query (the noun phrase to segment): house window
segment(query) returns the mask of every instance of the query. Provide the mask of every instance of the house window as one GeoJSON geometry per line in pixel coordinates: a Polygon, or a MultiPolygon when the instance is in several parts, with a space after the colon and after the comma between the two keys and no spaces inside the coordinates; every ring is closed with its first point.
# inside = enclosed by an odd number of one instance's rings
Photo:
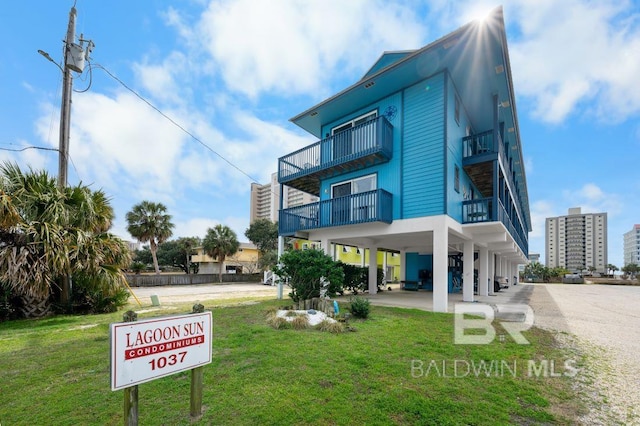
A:
{"type": "Polygon", "coordinates": [[[458,96],[456,94],[454,101],[454,116],[455,120],[458,125],[460,124],[460,100],[458,96]]]}
{"type": "Polygon", "coordinates": [[[460,175],[459,168],[456,164],[455,166],[454,175],[454,187],[455,191],[459,193],[460,191],[460,175]]]}
{"type": "Polygon", "coordinates": [[[346,131],[377,117],[377,111],[371,111],[333,128],[331,129],[332,141],[332,159],[338,159],[350,155],[355,151],[365,148],[362,145],[364,137],[365,136],[362,131],[358,130],[347,132],[346,131]],[[353,145],[357,145],[355,149],[353,145]]]}
{"type": "Polygon", "coordinates": [[[331,188],[332,202],[331,207],[332,223],[339,224],[346,224],[353,221],[365,221],[373,219],[376,211],[375,206],[376,200],[375,193],[356,195],[375,190],[377,186],[376,174],[369,175],[345,181],[332,185],[331,188]]]}

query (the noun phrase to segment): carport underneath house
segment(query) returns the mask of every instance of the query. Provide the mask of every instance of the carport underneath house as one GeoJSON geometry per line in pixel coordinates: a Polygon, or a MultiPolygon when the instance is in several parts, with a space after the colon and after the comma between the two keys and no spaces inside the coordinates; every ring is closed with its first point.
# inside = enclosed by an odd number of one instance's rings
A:
{"type": "MultiPolygon", "coordinates": [[[[400,281],[414,282],[427,291],[433,291],[433,310],[437,312],[448,312],[448,293],[462,292],[464,302],[473,302],[475,294],[482,296],[493,294],[494,288],[492,284],[497,277],[506,277],[511,281],[517,274],[517,264],[526,263],[526,256],[501,222],[461,224],[446,215],[397,220],[390,224],[371,223],[347,227],[324,228],[310,231],[305,238],[319,242],[325,253],[332,254],[331,244],[354,246],[370,250],[370,259],[375,259],[378,250],[388,250],[400,253],[400,281]]],[[[369,263],[369,294],[377,293],[376,276],[377,264],[369,263]]]]}

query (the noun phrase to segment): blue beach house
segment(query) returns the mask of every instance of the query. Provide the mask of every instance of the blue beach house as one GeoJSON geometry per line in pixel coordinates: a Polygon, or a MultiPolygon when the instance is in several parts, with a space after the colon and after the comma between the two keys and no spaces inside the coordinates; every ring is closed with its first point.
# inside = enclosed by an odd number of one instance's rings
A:
{"type": "MultiPolygon", "coordinates": [[[[378,249],[400,253],[400,279],[405,283],[433,291],[433,310],[447,312],[449,292],[462,292],[463,300],[473,302],[475,294],[486,295],[494,291],[493,282],[500,277],[512,279],[517,275],[517,265],[527,261],[531,220],[522,151],[502,8],[498,7],[484,21],[474,21],[418,50],[385,52],[364,76],[353,85],[292,118],[292,122],[318,138],[317,142],[278,159],[278,183],[319,196],[319,202],[279,210],[279,234],[318,241],[328,254],[332,243],[369,249],[373,259],[378,249]]],[[[369,293],[376,293],[375,272],[370,274],[369,293]]],[[[372,264],[370,273],[378,266],[372,264]]]]}

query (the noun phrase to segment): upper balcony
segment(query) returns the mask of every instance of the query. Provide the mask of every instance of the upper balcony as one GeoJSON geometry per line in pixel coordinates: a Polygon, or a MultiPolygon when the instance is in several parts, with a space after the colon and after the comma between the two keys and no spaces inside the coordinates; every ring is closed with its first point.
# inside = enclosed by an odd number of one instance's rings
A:
{"type": "Polygon", "coordinates": [[[291,236],[297,232],[327,227],[350,225],[373,222],[392,223],[392,205],[393,199],[392,194],[382,189],[377,189],[370,191],[364,192],[280,210],[279,215],[279,235],[291,236]]]}
{"type": "Polygon", "coordinates": [[[291,187],[319,196],[321,179],[337,175],[389,161],[392,157],[393,141],[393,127],[383,115],[336,134],[280,158],[278,163],[278,181],[291,187]]]}
{"type": "Polygon", "coordinates": [[[490,198],[480,198],[482,199],[468,200],[464,201],[462,205],[463,212],[462,222],[466,224],[473,223],[494,222],[498,221],[503,223],[508,232],[524,253],[528,256],[528,238],[527,234],[523,228],[514,224],[503,204],[498,199],[490,198]]]}

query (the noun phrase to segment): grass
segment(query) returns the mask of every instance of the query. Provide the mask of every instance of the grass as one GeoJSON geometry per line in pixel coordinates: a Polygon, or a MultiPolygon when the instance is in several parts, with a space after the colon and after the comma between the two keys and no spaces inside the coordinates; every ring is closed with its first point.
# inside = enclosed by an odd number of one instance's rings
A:
{"type": "MultiPolygon", "coordinates": [[[[311,329],[275,329],[266,323],[267,313],[282,305],[282,301],[273,301],[223,307],[206,302],[205,308],[212,310],[214,319],[213,362],[204,368],[203,416],[195,421],[189,418],[190,374],[182,373],[139,385],[139,423],[150,425],[336,424],[341,425],[380,424],[494,425],[499,424],[571,424],[574,406],[570,377],[528,377],[527,360],[555,360],[559,367],[567,355],[548,332],[533,328],[525,334],[531,345],[519,345],[510,340],[475,346],[453,344],[453,316],[408,309],[372,307],[369,319],[349,323],[358,331],[351,333],[329,333],[311,329]],[[455,376],[455,360],[463,360],[458,364],[499,361],[511,366],[517,364],[515,377],[508,370],[503,374],[455,376]]],[[[121,321],[123,311],[112,314],[76,317],[66,316],[34,321],[26,320],[0,324],[0,425],[110,425],[123,423],[123,391],[111,392],[109,374],[109,323],[121,321]]],[[[190,312],[190,306],[184,305],[178,309],[140,313],[139,319],[160,315],[190,312]]]]}

